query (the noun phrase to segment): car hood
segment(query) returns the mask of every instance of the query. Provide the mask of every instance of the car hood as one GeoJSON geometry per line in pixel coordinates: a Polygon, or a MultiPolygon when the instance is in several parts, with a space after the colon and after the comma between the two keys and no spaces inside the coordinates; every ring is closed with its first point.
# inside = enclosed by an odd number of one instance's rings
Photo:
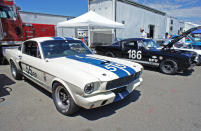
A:
{"type": "Polygon", "coordinates": [[[88,84],[88,83],[102,81],[102,82],[109,81],[120,78],[135,74],[136,72],[140,71],[142,67],[140,65],[130,64],[132,66],[128,66],[127,62],[123,60],[118,62],[113,59],[106,57],[102,57],[98,55],[76,55],[74,56],[70,56],[57,58],[51,59],[48,60],[48,63],[52,68],[54,75],[67,81],[71,83],[78,83],[80,87],[81,86],[88,84]]]}
{"type": "Polygon", "coordinates": [[[181,39],[185,37],[192,32],[196,30],[201,29],[201,26],[197,26],[199,27],[195,27],[190,29],[183,33],[181,33],[183,34],[174,39],[166,45],[165,44],[163,48],[168,48],[166,47],[170,48],[177,42],[181,40],[181,39]]]}
{"type": "MultiPolygon", "coordinates": [[[[168,52],[170,52],[172,54],[174,52],[174,53],[182,55],[184,55],[191,58],[197,55],[197,52],[189,50],[184,50],[174,49],[173,51],[173,52],[168,51],[170,50],[165,51],[168,52]]],[[[162,52],[163,51],[162,48],[153,48],[148,50],[151,50],[149,51],[156,52],[162,52]]]]}

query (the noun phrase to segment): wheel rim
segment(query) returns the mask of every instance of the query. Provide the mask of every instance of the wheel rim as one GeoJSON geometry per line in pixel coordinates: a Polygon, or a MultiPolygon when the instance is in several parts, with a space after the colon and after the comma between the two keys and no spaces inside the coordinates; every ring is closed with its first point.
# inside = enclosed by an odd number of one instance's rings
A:
{"type": "Polygon", "coordinates": [[[63,109],[68,110],[70,105],[69,96],[65,88],[61,86],[58,86],[55,91],[56,102],[59,107],[63,109]]]}
{"type": "Polygon", "coordinates": [[[164,68],[166,72],[170,73],[174,71],[174,64],[172,62],[168,61],[164,63],[164,68]]]}
{"type": "Polygon", "coordinates": [[[17,71],[16,73],[16,68],[14,64],[11,64],[11,71],[13,76],[16,77],[17,71]]]}

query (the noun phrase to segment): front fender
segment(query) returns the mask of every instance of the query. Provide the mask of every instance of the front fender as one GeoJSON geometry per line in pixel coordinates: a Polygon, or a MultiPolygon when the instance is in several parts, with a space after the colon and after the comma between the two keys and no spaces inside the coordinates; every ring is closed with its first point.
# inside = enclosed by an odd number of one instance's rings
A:
{"type": "MultiPolygon", "coordinates": [[[[75,102],[76,103],[77,103],[76,96],[76,94],[81,94],[82,92],[81,88],[77,87],[74,85],[64,81],[65,80],[63,80],[59,78],[54,78],[51,83],[53,88],[53,84],[56,82],[58,82],[62,84],[68,91],[72,97],[75,102]]],[[[51,90],[52,92],[52,89],[51,90]]]]}

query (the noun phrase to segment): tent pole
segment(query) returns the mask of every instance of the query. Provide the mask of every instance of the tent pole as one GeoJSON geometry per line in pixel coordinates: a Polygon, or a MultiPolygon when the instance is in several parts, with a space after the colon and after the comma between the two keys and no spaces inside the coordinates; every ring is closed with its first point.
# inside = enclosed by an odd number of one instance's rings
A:
{"type": "Polygon", "coordinates": [[[91,37],[90,30],[90,26],[88,26],[88,46],[91,47],[91,37]]]}

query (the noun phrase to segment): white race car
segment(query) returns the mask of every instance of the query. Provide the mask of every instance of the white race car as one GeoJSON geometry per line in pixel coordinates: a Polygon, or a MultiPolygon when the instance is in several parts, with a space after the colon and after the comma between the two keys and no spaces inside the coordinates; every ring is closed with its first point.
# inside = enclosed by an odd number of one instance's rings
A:
{"type": "Polygon", "coordinates": [[[69,115],[78,110],[78,106],[90,109],[106,105],[123,99],[133,91],[142,81],[141,75],[142,73],[143,67],[139,64],[119,59],[97,55],[93,54],[89,48],[83,43],[79,40],[71,38],[55,37],[43,37],[39,38],[36,38],[25,41],[22,46],[17,49],[6,49],[5,53],[6,57],[10,64],[12,76],[16,79],[20,79],[24,76],[31,80],[40,85],[52,93],[54,103],[56,107],[59,112],[65,115],[69,115]]]}

